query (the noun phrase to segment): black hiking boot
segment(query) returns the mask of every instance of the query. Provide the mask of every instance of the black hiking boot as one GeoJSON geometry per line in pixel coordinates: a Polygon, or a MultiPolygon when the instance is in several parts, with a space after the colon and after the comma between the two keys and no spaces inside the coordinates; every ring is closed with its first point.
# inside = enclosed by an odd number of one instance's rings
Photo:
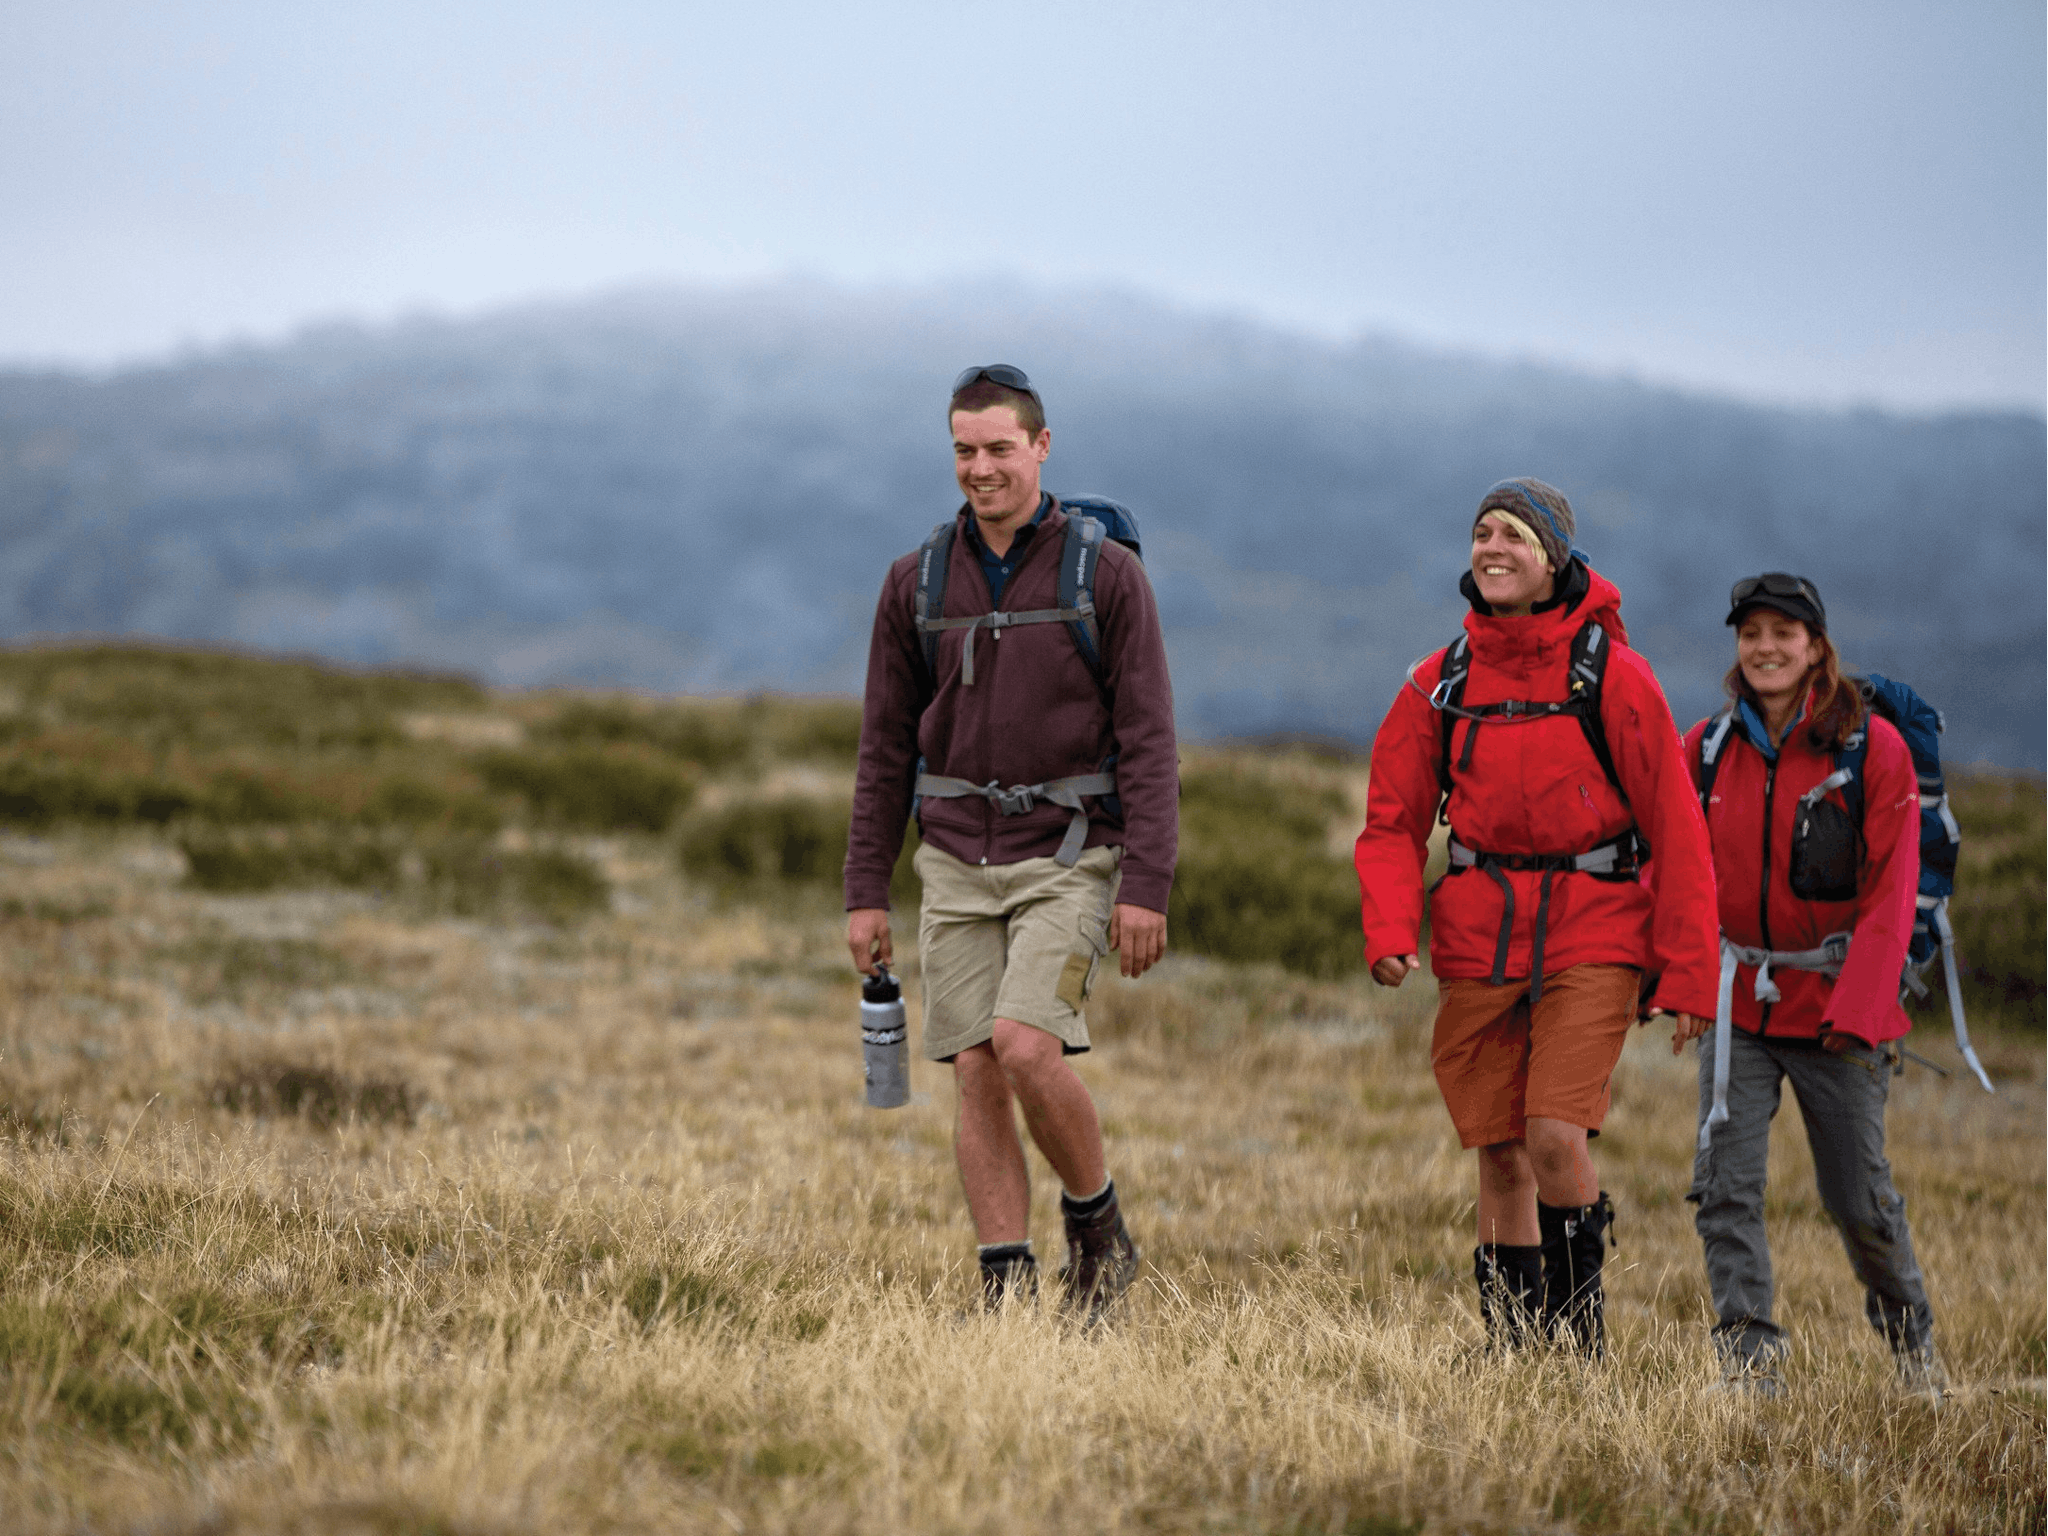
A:
{"type": "Polygon", "coordinates": [[[1474,1271],[1479,1293],[1479,1310],[1486,1332],[1486,1346],[1489,1354],[1517,1350],[1526,1343],[1540,1340],[1540,1315],[1543,1286],[1542,1247],[1535,1245],[1482,1244],[1474,1251],[1474,1271]]]}
{"type": "Polygon", "coordinates": [[[1027,1241],[1011,1244],[991,1245],[981,1251],[979,1259],[983,1312],[1000,1313],[1008,1303],[1030,1305],[1037,1300],[1039,1284],[1038,1263],[1027,1241]]]}
{"type": "Polygon", "coordinates": [[[1068,1246],[1067,1260],[1059,1272],[1065,1289],[1062,1309],[1089,1327],[1104,1317],[1125,1293],[1138,1272],[1140,1254],[1125,1226],[1112,1182],[1096,1199],[1076,1204],[1063,1193],[1060,1200],[1068,1246]]]}
{"type": "Polygon", "coordinates": [[[1604,1356],[1604,1299],[1601,1272],[1615,1213],[1609,1194],[1602,1190],[1593,1205],[1565,1208],[1538,1203],[1543,1281],[1541,1321],[1544,1337],[1596,1360],[1604,1356]]]}

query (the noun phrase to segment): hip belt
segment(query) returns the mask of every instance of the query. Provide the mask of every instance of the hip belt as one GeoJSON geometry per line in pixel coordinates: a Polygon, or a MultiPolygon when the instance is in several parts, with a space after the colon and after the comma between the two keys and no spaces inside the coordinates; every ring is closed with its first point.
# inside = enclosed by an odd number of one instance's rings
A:
{"type": "Polygon", "coordinates": [[[1529,1000],[1532,1006],[1540,999],[1549,903],[1554,875],[1559,872],[1579,872],[1610,880],[1634,880],[1648,851],[1648,845],[1633,827],[1612,840],[1579,854],[1515,854],[1480,851],[1464,846],[1454,833],[1448,844],[1452,872],[1475,868],[1483,870],[1501,887],[1505,905],[1496,947],[1491,985],[1504,985],[1516,907],[1514,891],[1502,870],[1542,871],[1539,904],[1533,941],[1529,1000]]]}
{"type": "Polygon", "coordinates": [[[960,778],[921,773],[916,776],[914,794],[931,799],[979,797],[989,801],[1001,815],[1025,815],[1041,802],[1070,809],[1074,813],[1055,859],[1061,866],[1071,868],[1077,863],[1087,836],[1089,817],[1082,797],[1115,794],[1117,781],[1111,772],[1064,777],[1028,786],[1000,787],[996,780],[980,786],[960,778]]]}
{"type": "Polygon", "coordinates": [[[1773,967],[1820,973],[1832,977],[1839,976],[1847,957],[1852,935],[1848,930],[1827,936],[1819,947],[1800,951],[1776,951],[1737,945],[1723,935],[1720,942],[1721,958],[1715,1027],[1711,1107],[1700,1129],[1698,1147],[1702,1152],[1710,1147],[1713,1127],[1728,1120],[1727,1098],[1732,1044],[1732,996],[1738,966],[1749,965],[1757,971],[1753,994],[1759,1002],[1779,1002],[1782,996],[1770,973],[1773,967]]]}

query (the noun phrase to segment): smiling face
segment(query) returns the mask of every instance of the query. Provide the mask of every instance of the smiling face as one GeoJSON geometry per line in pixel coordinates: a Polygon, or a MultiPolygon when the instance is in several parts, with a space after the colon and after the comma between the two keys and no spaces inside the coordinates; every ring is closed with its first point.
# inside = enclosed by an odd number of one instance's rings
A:
{"type": "Polygon", "coordinates": [[[1013,407],[997,406],[977,412],[955,411],[950,418],[953,433],[957,480],[977,520],[986,528],[1024,522],[1035,513],[1040,499],[1040,467],[1049,455],[1050,429],[1042,429],[1034,438],[1024,430],[1013,407]]]}
{"type": "Polygon", "coordinates": [[[1770,714],[1790,709],[1824,654],[1822,642],[1803,622],[1766,607],[1757,606],[1742,614],[1736,630],[1737,659],[1745,682],[1770,714]]]}
{"type": "Polygon", "coordinates": [[[1471,571],[1482,599],[1498,613],[1528,613],[1535,603],[1546,601],[1554,594],[1554,576],[1541,553],[1524,540],[1512,526],[1490,513],[1475,524],[1471,553],[1471,571]]]}

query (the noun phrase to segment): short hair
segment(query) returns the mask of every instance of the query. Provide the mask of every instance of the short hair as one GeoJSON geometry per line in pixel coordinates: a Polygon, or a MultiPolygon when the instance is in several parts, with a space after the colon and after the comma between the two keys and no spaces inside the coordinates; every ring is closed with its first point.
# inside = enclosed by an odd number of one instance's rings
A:
{"type": "Polygon", "coordinates": [[[1035,439],[1046,428],[1044,413],[1039,400],[1032,394],[1000,384],[991,379],[982,378],[971,382],[951,397],[947,414],[949,425],[953,413],[963,411],[974,413],[1001,406],[1011,407],[1028,438],[1035,439]]]}

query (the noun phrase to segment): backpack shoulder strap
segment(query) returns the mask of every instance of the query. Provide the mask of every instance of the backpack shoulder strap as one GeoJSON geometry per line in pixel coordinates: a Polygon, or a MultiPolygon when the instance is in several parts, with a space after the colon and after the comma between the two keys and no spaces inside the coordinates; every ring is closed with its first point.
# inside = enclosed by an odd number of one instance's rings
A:
{"type": "Polygon", "coordinates": [[[1864,773],[1868,747],[1868,724],[1864,728],[1852,733],[1832,755],[1835,771],[1847,775],[1839,787],[1852,819],[1860,830],[1863,824],[1866,803],[1864,773]]]}
{"type": "Polygon", "coordinates": [[[1090,516],[1069,513],[1058,578],[1057,599],[1059,609],[1074,611],[1078,616],[1067,623],[1082,658],[1099,684],[1103,681],[1105,668],[1101,653],[1100,633],[1095,614],[1095,580],[1106,528],[1102,522],[1090,516]]]}
{"type": "Polygon", "coordinates": [[[936,687],[938,632],[929,625],[943,616],[951,549],[956,529],[955,521],[948,520],[935,526],[921,547],[913,606],[913,621],[921,643],[928,683],[936,687]]]}
{"type": "Polygon", "coordinates": [[[1723,753],[1735,726],[1735,713],[1732,706],[1714,719],[1702,736],[1699,746],[1699,798],[1702,814],[1706,814],[1723,753]]]}
{"type": "Polygon", "coordinates": [[[1461,703],[1470,671],[1472,658],[1469,634],[1461,630],[1456,640],[1443,654],[1439,682],[1429,698],[1438,713],[1440,741],[1438,772],[1441,792],[1446,802],[1452,790],[1451,766],[1454,730],[1458,716],[1452,711],[1461,703]]]}
{"type": "Polygon", "coordinates": [[[1626,803],[1627,797],[1617,774],[1606,736],[1601,707],[1604,678],[1612,646],[1603,625],[1590,620],[1580,628],[1573,641],[1568,664],[1569,695],[1589,746],[1606,776],[1626,803]]]}

